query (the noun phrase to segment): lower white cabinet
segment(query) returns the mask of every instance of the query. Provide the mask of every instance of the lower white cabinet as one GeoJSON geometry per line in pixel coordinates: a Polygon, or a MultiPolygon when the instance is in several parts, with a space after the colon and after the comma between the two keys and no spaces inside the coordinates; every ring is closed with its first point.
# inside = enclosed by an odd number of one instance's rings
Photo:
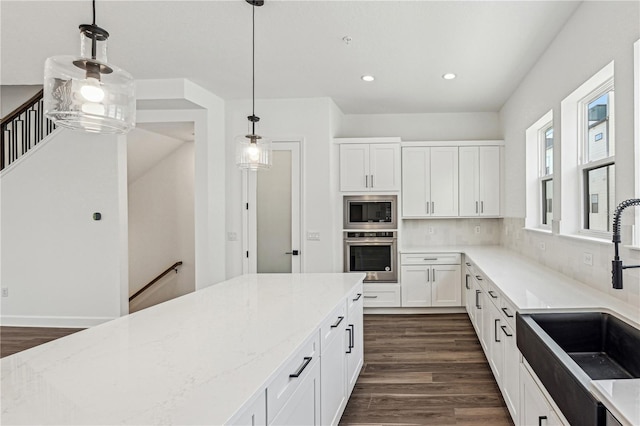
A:
{"type": "Polygon", "coordinates": [[[320,362],[316,359],[308,364],[306,374],[302,376],[300,384],[278,413],[272,420],[270,424],[295,426],[306,425],[320,425],[320,389],[321,385],[320,370],[320,362]]]}
{"type": "Polygon", "coordinates": [[[347,359],[345,354],[347,346],[345,342],[346,331],[349,327],[347,325],[347,303],[341,303],[321,326],[321,423],[329,426],[337,423],[347,400],[346,378],[346,367],[347,359]]]}
{"type": "Polygon", "coordinates": [[[358,290],[350,295],[347,300],[348,308],[347,338],[348,338],[346,355],[347,361],[347,395],[350,395],[356,383],[358,377],[363,366],[364,345],[363,344],[363,302],[364,300],[362,291],[358,290]]]}
{"type": "Polygon", "coordinates": [[[416,253],[406,254],[402,253],[401,258],[401,279],[402,307],[441,307],[462,306],[460,254],[454,253],[435,254],[431,253],[416,253]]]}
{"type": "Polygon", "coordinates": [[[365,307],[369,308],[388,307],[401,307],[401,296],[400,285],[395,283],[366,283],[364,286],[363,302],[365,307]]]}
{"type": "Polygon", "coordinates": [[[522,425],[554,426],[563,424],[559,417],[553,409],[536,383],[531,374],[523,364],[520,364],[520,411],[519,424],[522,425]]]}
{"type": "Polygon", "coordinates": [[[266,391],[263,389],[258,395],[254,397],[252,401],[246,404],[245,408],[226,423],[228,425],[239,425],[262,426],[267,426],[266,395],[266,391]]]}

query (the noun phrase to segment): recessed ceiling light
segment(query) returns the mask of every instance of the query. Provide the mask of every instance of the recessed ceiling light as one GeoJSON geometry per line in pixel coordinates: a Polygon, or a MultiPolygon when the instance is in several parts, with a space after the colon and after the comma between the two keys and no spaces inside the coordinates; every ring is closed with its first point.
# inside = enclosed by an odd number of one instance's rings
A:
{"type": "Polygon", "coordinates": [[[452,73],[447,73],[443,75],[442,78],[446,80],[451,80],[456,78],[456,74],[452,73]]]}
{"type": "Polygon", "coordinates": [[[364,81],[367,82],[371,82],[375,80],[375,77],[371,75],[364,75],[360,78],[364,81]]]}

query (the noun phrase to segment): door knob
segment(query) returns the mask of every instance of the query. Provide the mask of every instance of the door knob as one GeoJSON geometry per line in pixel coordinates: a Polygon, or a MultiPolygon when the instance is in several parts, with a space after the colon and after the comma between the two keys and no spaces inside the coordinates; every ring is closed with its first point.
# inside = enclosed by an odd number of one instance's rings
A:
{"type": "Polygon", "coordinates": [[[285,254],[289,254],[294,256],[298,256],[299,254],[299,250],[294,250],[290,252],[285,252],[285,254]]]}

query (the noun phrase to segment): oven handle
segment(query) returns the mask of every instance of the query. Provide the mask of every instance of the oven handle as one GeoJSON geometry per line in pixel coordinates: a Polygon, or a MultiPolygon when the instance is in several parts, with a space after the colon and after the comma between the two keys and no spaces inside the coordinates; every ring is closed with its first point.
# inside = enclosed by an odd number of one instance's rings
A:
{"type": "Polygon", "coordinates": [[[372,239],[368,239],[362,238],[364,239],[344,239],[345,244],[346,243],[382,243],[386,244],[393,243],[397,241],[397,238],[390,238],[386,239],[382,238],[372,239]]]}

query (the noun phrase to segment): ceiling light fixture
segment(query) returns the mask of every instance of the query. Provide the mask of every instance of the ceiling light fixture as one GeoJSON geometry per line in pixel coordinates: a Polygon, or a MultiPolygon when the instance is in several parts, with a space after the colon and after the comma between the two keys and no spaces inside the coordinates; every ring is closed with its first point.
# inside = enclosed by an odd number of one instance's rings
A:
{"type": "Polygon", "coordinates": [[[375,79],[375,77],[371,75],[364,75],[360,78],[364,81],[367,82],[373,82],[375,79]]]}
{"type": "Polygon", "coordinates": [[[446,80],[451,80],[456,78],[456,74],[452,73],[446,73],[441,77],[446,80]]]}
{"type": "Polygon", "coordinates": [[[107,41],[109,33],[96,25],[96,17],[95,0],[92,0],[93,23],[80,25],[80,57],[68,56],[57,56],[47,58],[44,71],[44,115],[59,126],[77,130],[99,133],[126,133],[135,127],[135,87],[133,78],[129,73],[107,62],[107,41]]]}
{"type": "Polygon", "coordinates": [[[270,168],[272,160],[271,141],[263,138],[255,133],[255,124],[261,119],[255,115],[255,8],[264,4],[264,0],[246,0],[252,7],[252,115],[247,117],[250,124],[250,133],[246,135],[236,137],[236,164],[241,169],[254,170],[270,168]]]}

